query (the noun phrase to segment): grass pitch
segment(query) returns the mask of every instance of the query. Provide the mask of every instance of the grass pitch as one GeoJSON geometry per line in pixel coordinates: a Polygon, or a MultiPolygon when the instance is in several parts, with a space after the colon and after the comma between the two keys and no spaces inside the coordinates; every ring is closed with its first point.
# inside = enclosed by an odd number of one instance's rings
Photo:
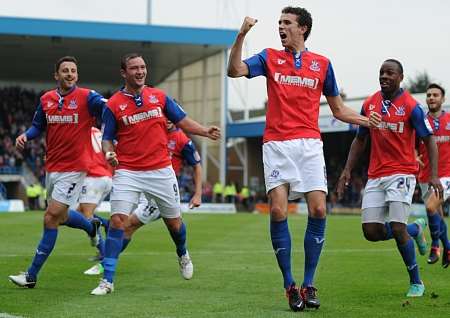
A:
{"type": "MultiPolygon", "coordinates": [[[[9,282],[7,276],[27,269],[41,235],[42,212],[18,213],[0,213],[0,317],[11,315],[25,317],[260,317],[433,317],[448,317],[450,305],[450,269],[442,269],[439,263],[432,265],[426,264],[426,256],[417,256],[427,295],[419,299],[407,299],[408,277],[400,256],[396,250],[394,241],[375,243],[366,242],[362,236],[359,216],[332,216],[328,218],[325,245],[316,276],[316,282],[322,304],[321,309],[295,313],[289,310],[282,286],[282,279],[270,244],[268,216],[245,214],[231,215],[185,215],[188,232],[188,245],[194,264],[194,278],[188,282],[181,278],[173,245],[161,220],[146,226],[137,232],[125,253],[120,258],[115,283],[116,292],[102,297],[88,295],[98,285],[98,278],[82,275],[83,271],[93,265],[88,259],[95,251],[89,244],[87,236],[78,230],[61,227],[56,247],[41,272],[35,289],[21,289],[9,282]]],[[[306,221],[306,216],[290,216],[290,225],[293,247],[293,271],[298,283],[303,281],[303,237],[306,221]]]]}

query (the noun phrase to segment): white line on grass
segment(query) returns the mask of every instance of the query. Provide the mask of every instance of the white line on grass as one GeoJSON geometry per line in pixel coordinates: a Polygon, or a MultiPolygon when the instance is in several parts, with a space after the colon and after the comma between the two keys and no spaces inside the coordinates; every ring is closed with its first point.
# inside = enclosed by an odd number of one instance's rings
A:
{"type": "Polygon", "coordinates": [[[17,316],[6,313],[0,313],[0,318],[24,318],[21,316],[17,316]]]}
{"type": "MultiPolygon", "coordinates": [[[[247,254],[258,254],[273,253],[273,250],[196,250],[192,250],[192,254],[217,255],[224,254],[231,255],[240,254],[238,255],[247,254]]],[[[323,253],[327,254],[350,253],[362,253],[366,254],[377,253],[390,253],[398,250],[393,248],[377,249],[328,249],[324,248],[323,253]]],[[[173,251],[161,252],[152,251],[148,252],[124,252],[124,254],[129,256],[164,255],[173,254],[173,251]]],[[[89,256],[92,254],[84,253],[60,253],[58,252],[53,255],[62,256],[89,256]]],[[[21,257],[26,257],[32,254],[0,254],[0,257],[6,258],[21,257]]],[[[297,250],[293,250],[296,252],[301,252],[303,251],[297,250]]]]}

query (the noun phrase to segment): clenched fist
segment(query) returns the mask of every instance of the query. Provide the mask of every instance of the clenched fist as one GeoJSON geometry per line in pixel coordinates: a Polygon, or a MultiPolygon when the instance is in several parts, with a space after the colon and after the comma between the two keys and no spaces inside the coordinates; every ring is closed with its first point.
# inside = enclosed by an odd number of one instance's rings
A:
{"type": "Polygon", "coordinates": [[[241,27],[240,32],[242,35],[246,35],[252,27],[256,24],[258,20],[257,19],[246,16],[244,19],[243,23],[241,27]]]}

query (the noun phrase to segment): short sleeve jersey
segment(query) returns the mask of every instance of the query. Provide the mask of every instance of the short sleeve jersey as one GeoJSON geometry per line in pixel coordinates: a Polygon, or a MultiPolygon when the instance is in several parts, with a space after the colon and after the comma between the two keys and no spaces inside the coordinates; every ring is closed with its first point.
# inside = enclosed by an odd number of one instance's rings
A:
{"type": "Polygon", "coordinates": [[[159,169],[172,165],[167,147],[168,141],[166,123],[167,118],[175,124],[182,120],[186,115],[180,106],[172,99],[166,96],[163,91],[155,88],[144,87],[140,95],[133,96],[121,90],[116,93],[108,100],[106,109],[103,116],[105,127],[103,139],[108,140],[116,139],[118,143],[116,147],[117,158],[119,162],[117,169],[127,169],[137,171],[146,171],[159,169]]]}
{"type": "Polygon", "coordinates": [[[76,87],[67,94],[62,97],[56,89],[46,92],[40,99],[40,103],[33,119],[33,126],[38,127],[39,131],[47,130],[46,139],[47,147],[45,167],[48,172],[56,172],[87,171],[92,158],[90,148],[85,146],[91,143],[91,128],[94,122],[94,116],[100,117],[106,101],[102,96],[93,91],[83,88],[76,87]]]}
{"type": "Polygon", "coordinates": [[[172,165],[176,175],[179,176],[184,162],[192,166],[201,163],[200,157],[191,139],[188,138],[181,129],[175,129],[168,132],[168,147],[170,158],[171,156],[172,165]]]}
{"type": "Polygon", "coordinates": [[[111,177],[113,173],[113,169],[107,162],[103,153],[101,143],[102,138],[102,134],[100,130],[95,127],[91,127],[91,136],[92,152],[93,150],[92,157],[92,161],[88,171],[87,176],[94,177],[101,177],[106,176],[111,177]]]}
{"type": "MultiPolygon", "coordinates": [[[[438,175],[440,178],[445,177],[450,177],[450,113],[443,111],[439,117],[435,118],[428,113],[427,119],[433,130],[434,138],[437,144],[439,157],[438,162],[438,175]]],[[[424,142],[419,142],[419,154],[422,155],[422,161],[425,167],[421,167],[418,178],[419,182],[426,183],[430,180],[431,171],[429,157],[424,142]]]]}
{"type": "Polygon", "coordinates": [[[378,127],[370,129],[363,127],[359,127],[358,134],[365,135],[370,132],[371,148],[370,161],[368,175],[370,179],[399,174],[416,174],[418,171],[418,164],[415,157],[415,142],[416,134],[420,137],[424,137],[432,134],[431,129],[426,119],[422,108],[418,103],[408,92],[401,90],[399,94],[392,100],[385,100],[380,91],[366,99],[362,107],[361,113],[369,115],[373,111],[382,115],[382,121],[378,127]]]}
{"type": "Polygon", "coordinates": [[[264,75],[267,80],[268,106],[266,116],[266,125],[263,138],[264,142],[288,140],[302,138],[315,138],[320,139],[320,133],[318,122],[321,95],[330,96],[337,96],[339,93],[331,63],[327,58],[309,51],[308,50],[296,53],[285,50],[266,49],[244,61],[248,67],[249,71],[248,78],[264,75]]]}

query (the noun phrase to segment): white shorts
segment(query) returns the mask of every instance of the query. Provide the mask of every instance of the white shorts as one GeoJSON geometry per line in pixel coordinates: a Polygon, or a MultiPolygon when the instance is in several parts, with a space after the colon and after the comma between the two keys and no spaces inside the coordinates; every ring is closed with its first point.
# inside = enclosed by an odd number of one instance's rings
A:
{"type": "MultiPolygon", "coordinates": [[[[415,175],[396,174],[396,175],[389,176],[373,179],[369,179],[364,190],[364,193],[362,201],[362,207],[363,211],[362,218],[362,223],[385,223],[385,212],[387,212],[389,203],[392,202],[401,202],[410,206],[411,205],[416,183],[415,175]]],[[[400,211],[402,215],[396,215],[396,221],[403,222],[407,221],[409,214],[409,209],[404,209],[404,211],[400,211]]]]}
{"type": "Polygon", "coordinates": [[[284,141],[271,141],[263,144],[263,157],[266,192],[268,192],[272,189],[281,185],[288,183],[290,187],[289,194],[289,200],[300,198],[304,193],[312,191],[322,191],[327,193],[327,179],[325,163],[323,153],[323,144],[320,139],[304,138],[284,141]]]}
{"type": "Polygon", "coordinates": [[[47,197],[69,206],[72,206],[76,204],[83,181],[86,176],[86,172],[47,172],[46,177],[46,183],[47,197]]]}
{"type": "Polygon", "coordinates": [[[120,213],[129,215],[137,207],[140,194],[143,193],[148,200],[154,199],[160,211],[162,217],[167,218],[176,218],[181,216],[180,199],[178,184],[173,168],[171,166],[163,168],[149,171],[135,171],[123,169],[116,170],[113,179],[113,186],[110,197],[112,214],[120,213]]]}
{"type": "MultiPolygon", "coordinates": [[[[450,177],[441,177],[440,180],[444,190],[444,201],[446,201],[450,196],[450,177]]],[[[421,189],[422,199],[425,203],[427,201],[430,194],[429,190],[430,191],[428,183],[419,183],[420,189],[421,189]]]]}
{"type": "Polygon", "coordinates": [[[133,210],[133,214],[135,214],[141,223],[146,224],[147,224],[160,218],[160,212],[156,203],[152,198],[149,202],[146,198],[145,195],[141,194],[138,206],[134,212],[133,210]]]}
{"type": "Polygon", "coordinates": [[[99,205],[103,200],[107,196],[111,190],[112,186],[112,178],[107,176],[99,177],[93,177],[87,176],[84,180],[78,201],[80,203],[87,203],[99,205]]]}

